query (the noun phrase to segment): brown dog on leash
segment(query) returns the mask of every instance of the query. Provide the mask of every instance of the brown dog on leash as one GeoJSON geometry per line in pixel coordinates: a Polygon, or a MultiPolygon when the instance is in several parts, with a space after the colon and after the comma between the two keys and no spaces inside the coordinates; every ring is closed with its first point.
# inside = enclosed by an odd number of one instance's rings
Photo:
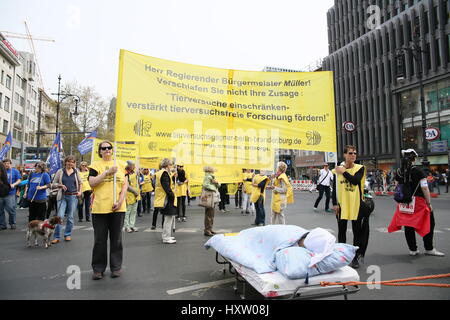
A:
{"type": "Polygon", "coordinates": [[[38,246],[38,240],[37,242],[38,235],[44,237],[44,244],[47,249],[51,244],[51,237],[57,224],[62,224],[62,220],[59,216],[55,216],[48,220],[43,221],[39,220],[34,220],[29,222],[28,226],[27,237],[27,241],[28,247],[31,247],[31,236],[34,236],[35,242],[35,246],[38,246]]]}

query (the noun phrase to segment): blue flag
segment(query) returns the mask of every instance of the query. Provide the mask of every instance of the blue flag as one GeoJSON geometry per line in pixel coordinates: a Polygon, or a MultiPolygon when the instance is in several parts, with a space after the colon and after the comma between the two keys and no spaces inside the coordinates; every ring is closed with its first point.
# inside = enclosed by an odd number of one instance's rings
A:
{"type": "Polygon", "coordinates": [[[53,174],[62,167],[61,164],[60,153],[62,144],[61,143],[61,137],[60,133],[57,133],[57,135],[53,143],[52,148],[50,152],[48,161],[49,163],[49,167],[50,171],[49,172],[51,176],[53,174]]]}
{"type": "Polygon", "coordinates": [[[6,139],[3,147],[0,152],[0,161],[3,160],[11,148],[12,143],[12,139],[11,132],[9,132],[6,139]]]}
{"type": "Polygon", "coordinates": [[[91,133],[84,139],[82,140],[78,146],[78,149],[81,155],[83,155],[92,151],[94,140],[97,136],[97,132],[96,130],[91,133]]]}

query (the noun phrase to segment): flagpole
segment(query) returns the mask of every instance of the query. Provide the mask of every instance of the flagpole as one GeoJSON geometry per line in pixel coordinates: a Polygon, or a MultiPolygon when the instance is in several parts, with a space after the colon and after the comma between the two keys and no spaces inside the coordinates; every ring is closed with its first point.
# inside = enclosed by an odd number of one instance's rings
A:
{"type": "MultiPolygon", "coordinates": [[[[114,202],[115,204],[117,200],[116,196],[117,197],[116,185],[117,185],[116,177],[116,173],[114,173],[113,182],[113,196],[114,202]]],[[[115,140],[114,145],[114,165],[116,168],[117,164],[117,143],[115,140]]]]}

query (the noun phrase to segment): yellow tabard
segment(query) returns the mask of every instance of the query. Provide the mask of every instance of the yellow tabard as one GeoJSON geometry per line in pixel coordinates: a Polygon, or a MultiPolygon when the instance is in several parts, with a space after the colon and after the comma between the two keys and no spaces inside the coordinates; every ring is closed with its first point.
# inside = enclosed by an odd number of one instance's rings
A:
{"type": "MultiPolygon", "coordinates": [[[[337,200],[340,206],[341,214],[340,218],[344,220],[357,220],[358,214],[359,214],[360,200],[362,196],[357,185],[353,185],[345,179],[344,175],[338,174],[337,177],[337,200]]],[[[346,170],[349,174],[354,175],[364,166],[358,164],[354,164],[353,168],[347,169],[346,170]]],[[[366,172],[364,168],[364,174],[360,184],[362,190],[364,190],[365,180],[366,176],[366,172]]],[[[332,172],[335,174],[335,170],[333,168],[332,172]]]]}
{"type": "Polygon", "coordinates": [[[79,172],[81,179],[82,183],[82,187],[81,191],[82,193],[86,191],[92,190],[89,184],[88,179],[89,171],[83,171],[85,172],[80,171],[79,172]]]}
{"type": "Polygon", "coordinates": [[[144,179],[144,184],[142,186],[142,191],[143,193],[152,192],[154,190],[151,182],[151,178],[152,178],[150,173],[147,175],[143,175],[144,179]]]}
{"type": "Polygon", "coordinates": [[[284,173],[279,176],[279,177],[275,179],[274,184],[275,187],[280,187],[281,183],[282,180],[287,187],[287,193],[285,194],[281,194],[273,192],[272,193],[272,211],[276,213],[281,213],[281,212],[284,208],[286,204],[294,203],[293,188],[289,181],[286,174],[284,173]]]}
{"type": "Polygon", "coordinates": [[[133,174],[129,174],[129,185],[133,188],[138,192],[138,196],[136,196],[131,192],[127,192],[126,201],[127,205],[130,205],[135,203],[141,199],[139,185],[137,175],[136,173],[131,173],[133,174]]]}
{"type": "MultiPolygon", "coordinates": [[[[155,187],[155,192],[154,207],[157,208],[164,208],[164,205],[166,197],[166,193],[162,187],[161,182],[161,177],[163,173],[166,170],[162,169],[155,174],[156,178],[155,187]]],[[[176,191],[175,188],[175,183],[173,183],[172,177],[169,173],[170,179],[170,187],[174,193],[174,195],[176,191]]],[[[174,201],[174,206],[177,206],[177,198],[175,194],[174,201]]]]}
{"type": "MultiPolygon", "coordinates": [[[[113,199],[113,183],[114,175],[110,175],[105,178],[102,183],[93,188],[93,195],[92,214],[105,214],[112,213],[112,209],[114,202],[118,200],[125,180],[126,169],[125,171],[126,163],[118,159],[116,164],[118,168],[116,175],[116,200],[113,199]]],[[[100,160],[91,164],[88,168],[94,169],[100,176],[105,171],[114,166],[114,160],[108,161],[100,160]]],[[[122,206],[115,212],[126,212],[126,201],[123,201],[122,206]]]]}
{"type": "Polygon", "coordinates": [[[187,196],[188,184],[186,183],[182,183],[184,184],[177,184],[176,187],[176,193],[175,195],[176,197],[187,196]]]}
{"type": "MultiPolygon", "coordinates": [[[[263,194],[261,193],[261,189],[258,187],[253,187],[252,194],[251,192],[250,202],[253,203],[257,202],[261,195],[262,194],[265,199],[265,188],[263,194]]],[[[267,179],[267,180],[265,184],[266,187],[269,182],[269,178],[268,180],[267,177],[268,176],[263,176],[259,174],[256,174],[253,180],[254,184],[258,184],[257,185],[263,181],[265,179],[267,179]]]]}
{"type": "Polygon", "coordinates": [[[253,173],[243,173],[243,181],[244,179],[243,186],[243,191],[247,194],[251,194],[253,189],[252,182],[246,181],[245,180],[249,178],[252,179],[253,175],[253,173]]]}

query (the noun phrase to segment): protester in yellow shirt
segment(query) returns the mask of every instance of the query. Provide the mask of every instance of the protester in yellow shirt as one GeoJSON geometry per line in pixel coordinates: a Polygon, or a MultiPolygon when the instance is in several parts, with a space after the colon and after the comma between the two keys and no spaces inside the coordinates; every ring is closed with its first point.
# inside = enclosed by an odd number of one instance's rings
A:
{"type": "Polygon", "coordinates": [[[253,189],[252,182],[254,174],[252,169],[245,169],[245,171],[243,174],[243,198],[242,209],[241,213],[244,214],[244,213],[248,214],[250,213],[255,214],[255,209],[254,204],[250,202],[250,197],[253,189]]]}
{"type": "Polygon", "coordinates": [[[342,243],[346,243],[347,221],[352,221],[353,239],[353,245],[359,247],[356,253],[355,257],[350,266],[354,268],[358,268],[360,258],[364,256],[367,245],[369,233],[369,217],[364,217],[360,212],[360,204],[362,200],[365,182],[366,170],[364,166],[355,163],[357,154],[355,146],[347,145],[344,150],[344,156],[345,162],[332,171],[336,176],[333,180],[333,195],[332,193],[333,209],[335,210],[338,224],[338,242],[342,243]]]}
{"type": "Polygon", "coordinates": [[[131,160],[127,161],[126,174],[126,179],[128,179],[128,185],[129,183],[128,190],[126,200],[127,208],[125,216],[125,223],[124,221],[125,232],[131,233],[139,231],[135,226],[137,210],[138,202],[140,199],[140,191],[138,177],[137,173],[135,171],[135,163],[131,160]]]}
{"type": "Polygon", "coordinates": [[[91,200],[92,190],[90,186],[88,181],[89,171],[87,162],[82,161],[80,165],[79,173],[81,178],[82,184],[81,192],[82,196],[81,201],[79,201],[78,210],[79,222],[83,222],[83,208],[84,206],[85,216],[86,222],[90,222],[90,214],[91,200]]]}
{"type": "Polygon", "coordinates": [[[93,191],[92,218],[95,242],[93,247],[92,264],[93,272],[92,280],[98,280],[103,278],[103,274],[106,269],[108,260],[108,235],[110,239],[110,262],[111,276],[114,278],[120,277],[123,257],[122,235],[122,231],[126,209],[126,204],[125,199],[128,187],[128,182],[125,178],[125,168],[126,164],[122,161],[116,160],[116,164],[113,158],[113,144],[108,141],[104,141],[99,144],[98,151],[101,160],[95,162],[90,165],[88,181],[93,191]],[[114,184],[116,188],[114,191],[114,184]]]}
{"type": "Polygon", "coordinates": [[[172,235],[175,223],[175,219],[177,212],[177,199],[175,195],[175,184],[172,179],[171,170],[173,166],[173,162],[169,159],[166,158],[161,161],[161,170],[155,174],[155,199],[154,203],[155,209],[160,208],[161,212],[164,216],[164,220],[162,234],[162,241],[166,244],[173,244],[177,242],[172,235]]]}
{"type": "Polygon", "coordinates": [[[186,173],[184,169],[184,165],[181,163],[177,165],[177,176],[176,180],[177,188],[176,193],[178,206],[178,210],[177,219],[180,223],[180,221],[186,222],[186,199],[188,192],[188,182],[189,182],[186,176],[186,173]]]}
{"type": "Polygon", "coordinates": [[[254,203],[256,211],[256,216],[254,225],[259,226],[264,226],[266,217],[265,216],[265,210],[264,206],[265,192],[266,187],[270,180],[265,174],[265,172],[257,173],[254,177],[252,182],[253,190],[251,195],[250,202],[254,203]]]}
{"type": "Polygon", "coordinates": [[[287,204],[294,202],[293,193],[293,188],[286,174],[287,167],[286,163],[282,162],[278,162],[277,166],[277,170],[276,174],[272,178],[272,184],[266,189],[273,189],[272,194],[272,203],[271,207],[272,211],[271,224],[286,224],[285,211],[287,204]]]}
{"type": "Polygon", "coordinates": [[[144,168],[143,171],[143,178],[144,180],[142,184],[141,197],[142,195],[142,213],[145,213],[150,214],[151,208],[151,193],[154,191],[153,188],[151,181],[152,178],[150,172],[148,168],[144,168]]]}

